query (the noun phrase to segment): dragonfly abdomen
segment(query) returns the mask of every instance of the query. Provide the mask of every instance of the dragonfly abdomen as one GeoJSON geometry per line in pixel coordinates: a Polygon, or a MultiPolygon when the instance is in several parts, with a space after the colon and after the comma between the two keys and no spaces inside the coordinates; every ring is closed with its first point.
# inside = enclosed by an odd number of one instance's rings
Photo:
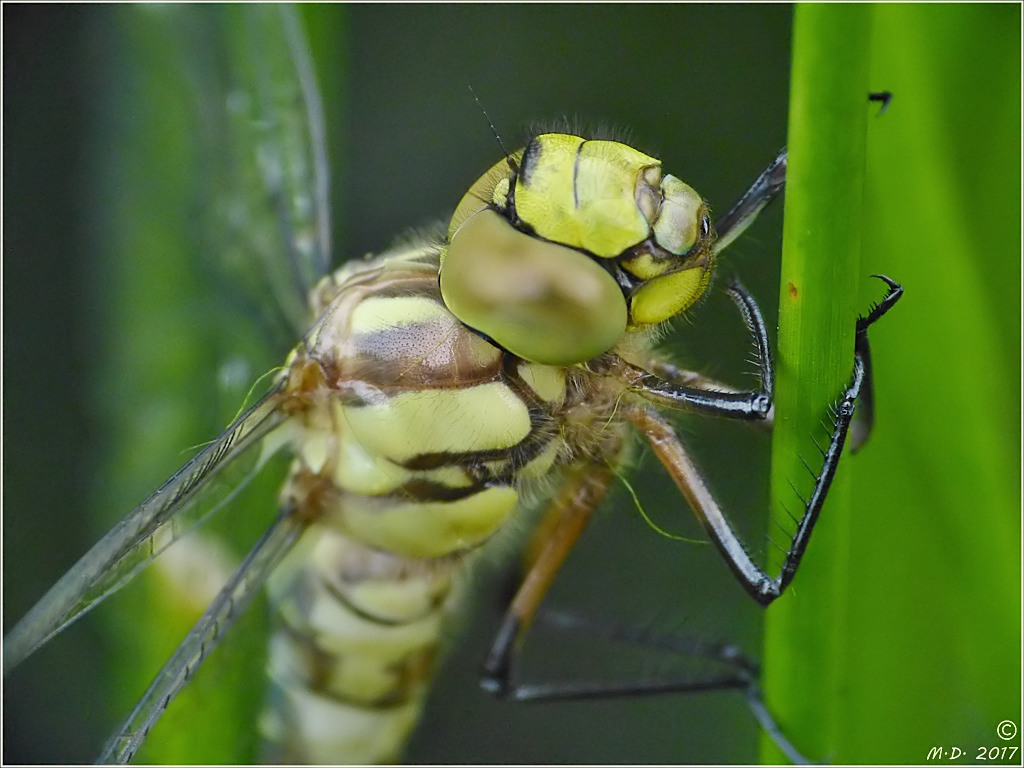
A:
{"type": "Polygon", "coordinates": [[[444,610],[458,560],[414,560],[370,549],[324,525],[314,525],[274,576],[270,588],[276,615],[270,650],[270,705],[262,720],[260,729],[277,751],[268,755],[273,762],[331,763],[335,762],[374,763],[395,761],[407,735],[416,721],[436,653],[444,610]]]}

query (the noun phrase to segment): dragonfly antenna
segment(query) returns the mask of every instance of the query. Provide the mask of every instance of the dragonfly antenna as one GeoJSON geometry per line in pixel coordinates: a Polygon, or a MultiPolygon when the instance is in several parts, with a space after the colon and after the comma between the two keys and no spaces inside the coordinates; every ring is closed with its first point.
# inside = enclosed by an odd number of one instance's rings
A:
{"type": "Polygon", "coordinates": [[[505,156],[506,161],[513,172],[517,172],[518,168],[515,162],[506,148],[496,128],[490,118],[486,110],[477,96],[471,85],[467,86],[475,101],[488,123],[494,136],[498,143],[501,150],[505,156]]]}

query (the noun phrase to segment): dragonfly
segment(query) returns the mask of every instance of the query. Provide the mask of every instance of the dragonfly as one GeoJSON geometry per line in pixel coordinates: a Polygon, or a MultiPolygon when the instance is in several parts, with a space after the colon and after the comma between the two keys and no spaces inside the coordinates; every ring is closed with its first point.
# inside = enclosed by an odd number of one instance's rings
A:
{"type": "MultiPolygon", "coordinates": [[[[112,741],[104,758],[130,759],[165,705],[268,578],[284,626],[271,657],[280,699],[291,700],[290,714],[269,715],[265,730],[292,758],[332,762],[341,751],[355,761],[391,759],[420,706],[417,695],[436,647],[437,625],[463,564],[518,505],[521,487],[559,472],[568,477],[552,508],[565,520],[585,517],[606,493],[630,424],[665,464],[748,589],[764,603],[783,590],[790,576],[770,580],[745,558],[687,455],[659,414],[626,403],[640,393],[659,408],[705,411],[721,416],[764,421],[770,416],[771,368],[765,324],[751,296],[737,283],[728,290],[758,343],[761,388],[740,392],[650,358],[632,359],[628,346],[650,346],[643,334],[690,307],[706,291],[716,255],[742,232],[784,184],[785,154],[781,154],[713,230],[703,200],[683,182],[661,172],[658,160],[623,144],[560,133],[538,134],[523,151],[506,153],[461,202],[444,237],[406,246],[329,274],[325,171],[315,91],[294,19],[286,14],[278,23],[297,62],[299,93],[256,97],[260,118],[240,118],[273,138],[252,138],[262,183],[287,207],[281,217],[294,225],[288,264],[295,269],[278,283],[302,289],[278,295],[279,308],[304,334],[270,391],[97,545],[6,639],[5,671],[130,579],[192,527],[229,502],[234,489],[276,449],[296,454],[296,466],[281,497],[281,513],[112,741]],[[626,200],[655,234],[650,248],[621,257],[630,245],[589,239],[605,219],[579,223],[545,220],[544,207],[559,191],[523,179],[566,176],[564,160],[583,156],[592,164],[625,167],[632,186],[626,200]],[[302,638],[296,625],[313,623],[325,583],[352,617],[380,626],[410,626],[413,622],[385,613],[413,600],[425,640],[399,649],[405,689],[393,687],[395,658],[358,664],[360,672],[325,672],[326,649],[302,638]],[[543,274],[554,259],[540,254],[537,278],[551,287],[588,285],[598,298],[523,335],[521,317],[540,309],[524,299],[510,307],[479,294],[501,262],[474,263],[476,253],[519,251],[547,242],[575,264],[567,274],[543,274]],[[389,708],[355,742],[388,738],[385,745],[317,744],[315,734],[295,735],[302,724],[319,723],[309,682],[324,676],[379,677],[373,703],[386,700],[389,708]],[[327,520],[338,493],[381,501],[401,522],[380,527],[374,510],[347,499],[343,536],[332,535],[327,520]],[[283,137],[309,142],[306,165],[287,166],[274,147],[283,137]],[[467,499],[461,518],[423,526],[407,516],[430,509],[450,510],[467,499]],[[386,435],[395,413],[412,434],[430,435],[415,453],[403,455],[407,435],[386,435]],[[343,583],[308,574],[301,563],[326,558],[343,583]],[[505,414],[488,428],[459,432],[463,420],[487,423],[491,411],[505,414]],[[313,294],[312,331],[295,295],[313,294]],[[551,329],[577,323],[568,349],[551,329]],[[296,129],[285,116],[304,113],[309,126],[296,129]],[[299,113],[279,105],[277,98],[304,103],[299,113]],[[390,593],[382,604],[355,593],[390,593]],[[446,422],[437,413],[472,413],[446,422]]],[[[512,680],[513,649],[544,597],[535,584],[552,578],[582,524],[555,521],[554,546],[540,552],[504,623],[486,665],[486,682],[494,692],[513,698],[540,697],[512,680]]],[[[846,436],[850,415],[842,408],[805,518],[813,524],[846,436]]],[[[858,330],[858,361],[866,357],[867,327],[899,297],[898,287],[889,283],[890,293],[858,330]]],[[[784,575],[796,570],[810,525],[792,547],[784,575]]],[[[842,403],[851,407],[864,385],[864,372],[856,373],[842,403]]],[[[324,718],[322,729],[337,739],[337,716],[324,718]]],[[[355,694],[343,688],[331,701],[350,699],[355,694]]],[[[563,689],[540,693],[554,697],[575,695],[563,689]]]]}

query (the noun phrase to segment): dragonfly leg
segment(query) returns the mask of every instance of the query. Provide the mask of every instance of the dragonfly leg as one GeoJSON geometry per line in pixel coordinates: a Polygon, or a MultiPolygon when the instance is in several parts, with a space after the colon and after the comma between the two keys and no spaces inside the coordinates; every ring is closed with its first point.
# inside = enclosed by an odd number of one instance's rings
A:
{"type": "Polygon", "coordinates": [[[576,632],[593,639],[639,645],[674,654],[703,659],[719,666],[722,670],[717,674],[695,677],[621,681],[564,681],[545,683],[513,684],[510,679],[511,660],[515,652],[510,645],[503,677],[495,681],[485,675],[487,689],[510,700],[535,702],[596,699],[736,690],[744,692],[748,706],[760,725],[792,762],[803,765],[808,762],[789,740],[765,704],[758,681],[759,669],[735,644],[712,643],[682,636],[656,635],[625,625],[604,625],[577,614],[562,612],[541,613],[537,620],[553,630],[576,632]]]}
{"type": "Polygon", "coordinates": [[[805,764],[809,762],[789,740],[765,703],[759,683],[759,668],[737,645],[730,643],[710,643],[696,638],[673,634],[655,634],[633,626],[604,624],[578,614],[560,611],[543,613],[539,620],[552,629],[585,634],[588,638],[641,646],[655,650],[708,661],[719,666],[722,670],[719,674],[685,678],[613,682],[537,684],[519,687],[518,700],[540,701],[607,698],[664,694],[680,694],[730,690],[742,690],[749,708],[761,727],[786,756],[795,764],[805,764]]]}
{"type": "Polygon", "coordinates": [[[571,475],[554,501],[550,512],[554,520],[545,546],[532,564],[508,608],[484,664],[481,685],[488,692],[504,698],[518,699],[517,688],[512,681],[514,657],[520,641],[525,634],[553,580],[594,511],[605,495],[611,480],[611,470],[607,467],[588,466],[578,469],[571,475]]]}
{"type": "Polygon", "coordinates": [[[632,408],[626,415],[648,442],[717,547],[743,585],[759,603],[766,605],[778,598],[792,580],[799,565],[833,479],[850,427],[857,401],[864,389],[867,374],[865,360],[868,353],[867,329],[896,303],[902,294],[902,288],[891,279],[879,276],[889,287],[889,292],[868,314],[857,321],[853,375],[838,404],[837,415],[821,469],[785,558],[781,573],[775,577],[770,576],[753,561],[705,484],[696,466],[679,441],[671,425],[648,409],[632,408]]]}
{"type": "Polygon", "coordinates": [[[716,254],[725,249],[743,233],[753,223],[757,216],[785,187],[788,153],[787,149],[783,147],[772,162],[762,172],[748,189],[723,217],[716,221],[714,226],[717,237],[713,247],[716,254]]]}
{"type": "Polygon", "coordinates": [[[850,430],[851,452],[856,452],[862,448],[870,436],[874,422],[874,397],[873,374],[869,342],[866,329],[887,311],[902,296],[902,287],[887,277],[880,275],[873,275],[887,284],[889,291],[880,303],[872,307],[866,316],[857,320],[856,351],[863,364],[864,376],[856,414],[850,430]]]}
{"type": "Polygon", "coordinates": [[[754,339],[759,370],[760,387],[756,390],[738,391],[727,388],[709,388],[710,381],[663,363],[655,363],[651,372],[619,360],[614,363],[619,369],[614,373],[628,381],[630,389],[652,402],[670,408],[684,409],[713,416],[764,422],[771,419],[774,388],[774,371],[767,329],[763,316],[755,300],[739,282],[733,282],[726,291],[736,304],[754,339]]]}
{"type": "MultiPolygon", "coordinates": [[[[711,392],[734,394],[741,394],[742,390],[725,383],[690,370],[680,368],[670,363],[658,360],[649,360],[644,363],[644,368],[662,379],[684,386],[711,392]]],[[[774,422],[774,409],[770,408],[764,418],[751,422],[770,431],[774,422]]]]}
{"type": "MultiPolygon", "coordinates": [[[[754,221],[759,213],[785,188],[788,159],[788,150],[784,147],[734,205],[714,224],[717,236],[714,246],[714,253],[719,253],[737,239],[754,221]]],[[[893,97],[890,91],[868,93],[868,101],[881,103],[879,114],[885,114],[893,97]]]]}

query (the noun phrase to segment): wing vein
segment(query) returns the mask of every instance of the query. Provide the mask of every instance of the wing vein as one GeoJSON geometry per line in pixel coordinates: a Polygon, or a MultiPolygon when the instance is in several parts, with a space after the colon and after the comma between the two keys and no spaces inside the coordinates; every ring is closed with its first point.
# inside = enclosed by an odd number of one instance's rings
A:
{"type": "Polygon", "coordinates": [[[204,448],[92,547],[40,600],[3,639],[3,671],[5,675],[47,641],[119,589],[183,534],[223,507],[241,489],[237,485],[208,509],[194,503],[198,493],[226,467],[284,421],[285,417],[279,410],[280,389],[276,386],[265,397],[236,419],[220,437],[204,448]],[[199,511],[196,520],[185,519],[188,513],[199,511]],[[184,520],[183,531],[174,528],[184,520]]]}
{"type": "Polygon", "coordinates": [[[97,763],[126,763],[130,760],[168,706],[223,638],[232,625],[259,592],[272,571],[295,542],[306,525],[303,521],[285,510],[264,534],[194,626],[168,662],[163,667],[136,706],[108,742],[97,763]]]}

